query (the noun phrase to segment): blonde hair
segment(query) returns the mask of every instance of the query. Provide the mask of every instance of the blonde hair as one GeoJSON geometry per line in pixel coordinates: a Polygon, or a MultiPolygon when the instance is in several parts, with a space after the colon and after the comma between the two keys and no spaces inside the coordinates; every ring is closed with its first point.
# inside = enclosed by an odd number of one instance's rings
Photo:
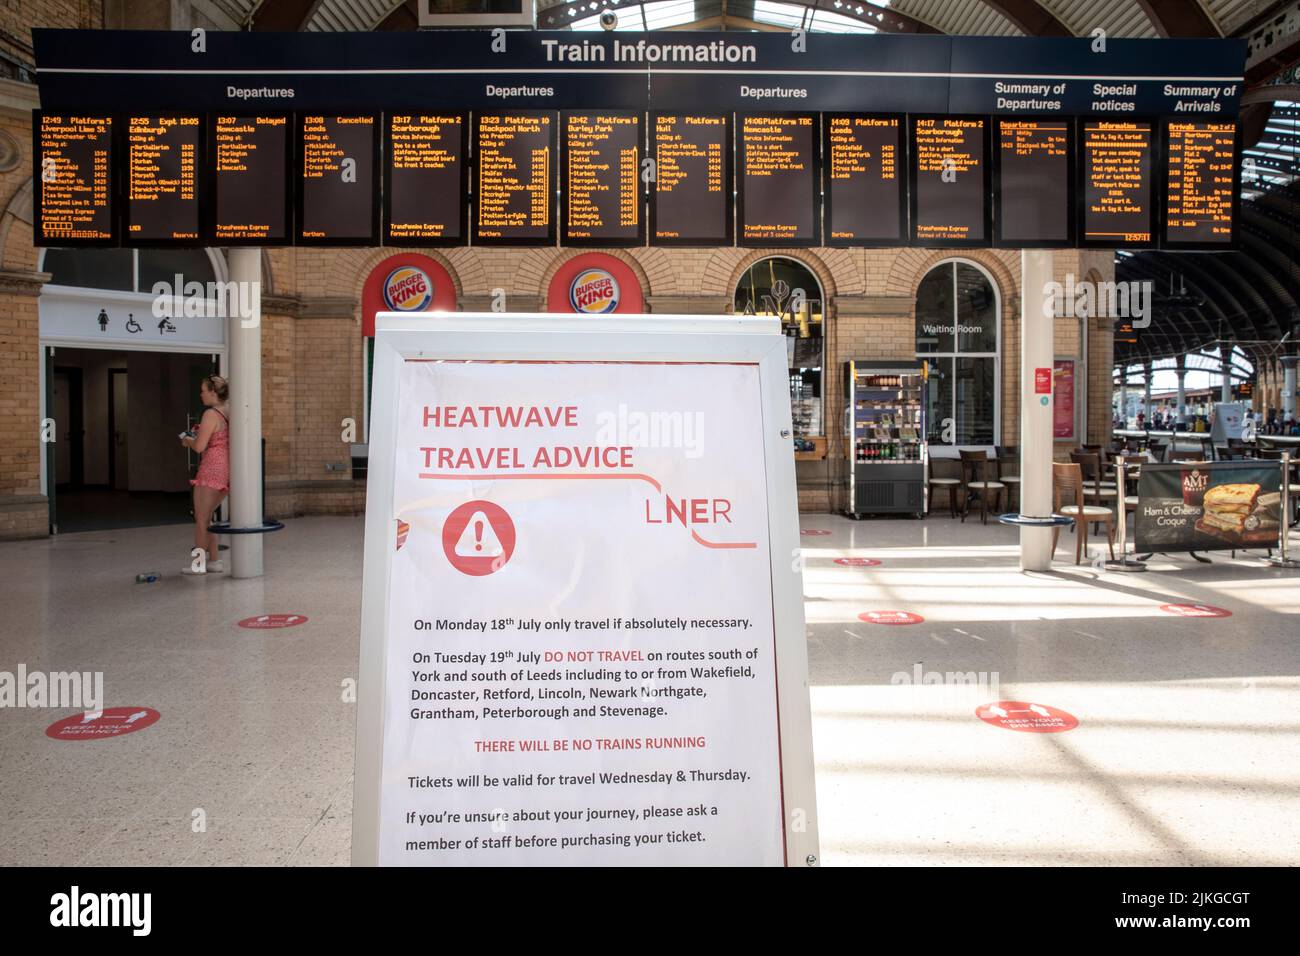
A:
{"type": "Polygon", "coordinates": [[[206,377],[203,382],[217,397],[220,401],[224,402],[228,400],[229,394],[229,386],[227,380],[223,377],[214,374],[206,377]]]}

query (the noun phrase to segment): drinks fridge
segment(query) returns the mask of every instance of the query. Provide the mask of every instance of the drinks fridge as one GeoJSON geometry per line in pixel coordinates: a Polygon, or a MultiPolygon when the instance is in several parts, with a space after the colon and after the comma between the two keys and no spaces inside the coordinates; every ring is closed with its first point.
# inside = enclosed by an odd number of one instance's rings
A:
{"type": "Polygon", "coordinates": [[[924,362],[856,359],[845,363],[844,377],[847,406],[845,421],[847,445],[851,459],[848,465],[845,512],[858,519],[866,514],[925,514],[925,472],[928,465],[924,400],[926,371],[924,362]]]}

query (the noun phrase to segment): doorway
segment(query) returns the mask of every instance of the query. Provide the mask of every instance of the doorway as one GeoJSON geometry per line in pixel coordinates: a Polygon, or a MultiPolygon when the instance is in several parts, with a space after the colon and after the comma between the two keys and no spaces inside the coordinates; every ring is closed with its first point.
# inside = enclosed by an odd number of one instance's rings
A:
{"type": "Polygon", "coordinates": [[[56,533],[189,523],[192,519],[190,479],[197,469],[198,457],[180,445],[178,435],[197,421],[198,382],[218,369],[213,355],[205,353],[56,347],[52,372],[51,411],[57,436],[48,473],[58,497],[56,533]]]}

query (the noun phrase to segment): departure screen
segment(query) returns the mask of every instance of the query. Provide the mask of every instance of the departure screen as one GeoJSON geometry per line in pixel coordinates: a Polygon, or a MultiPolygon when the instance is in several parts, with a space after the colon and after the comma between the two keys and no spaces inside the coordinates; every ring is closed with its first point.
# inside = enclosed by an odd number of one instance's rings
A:
{"type": "Polygon", "coordinates": [[[641,161],[643,157],[642,134],[642,115],[638,113],[591,112],[563,114],[563,243],[575,245],[641,245],[645,238],[641,161]]]}
{"type": "Polygon", "coordinates": [[[1083,124],[1081,164],[1083,233],[1083,243],[1114,247],[1152,244],[1153,211],[1152,164],[1152,128],[1149,123],[1124,121],[1090,121],[1083,124]]]}
{"type": "Polygon", "coordinates": [[[386,118],[384,242],[393,244],[456,245],[466,241],[467,118],[464,113],[442,114],[389,114],[386,118]]]}
{"type": "Polygon", "coordinates": [[[995,215],[1000,243],[1038,247],[1068,244],[1072,242],[1070,172],[1071,136],[1069,122],[1065,120],[1039,121],[1001,118],[997,123],[998,172],[995,191],[997,199],[995,215]]]}
{"type": "Polygon", "coordinates": [[[800,246],[820,244],[820,195],[818,169],[819,140],[816,114],[791,115],[779,114],[739,114],[739,205],[740,243],[745,246],[775,243],[800,246]]]}
{"type": "Polygon", "coordinates": [[[301,117],[298,162],[300,172],[298,240],[305,244],[364,243],[373,245],[378,243],[377,123],[374,115],[330,116],[308,114],[301,117]]]}
{"type": "Polygon", "coordinates": [[[35,154],[37,188],[35,245],[113,244],[115,240],[113,194],[113,122],[111,117],[102,116],[38,114],[35,154]]]}
{"type": "Polygon", "coordinates": [[[555,241],[556,122],[554,113],[518,111],[509,113],[477,114],[475,120],[475,218],[473,242],[483,244],[553,245],[555,241]]]}
{"type": "Polygon", "coordinates": [[[652,153],[655,163],[656,178],[651,193],[651,244],[708,246],[733,244],[731,188],[731,132],[729,115],[652,114],[652,153]]]}
{"type": "Polygon", "coordinates": [[[933,118],[913,117],[912,122],[913,219],[912,238],[919,245],[980,245],[988,242],[988,174],[985,144],[988,120],[982,117],[949,117],[933,118]]]}
{"type": "Polygon", "coordinates": [[[200,181],[203,132],[202,116],[191,115],[130,116],[126,122],[126,168],[125,240],[133,244],[199,243],[201,237],[200,181]]]}
{"type": "Polygon", "coordinates": [[[290,154],[289,117],[286,113],[260,115],[217,115],[212,124],[211,162],[213,169],[212,226],[213,240],[229,244],[287,244],[290,240],[290,221],[289,160],[290,154]]]}
{"type": "Polygon", "coordinates": [[[1171,245],[1228,245],[1234,241],[1234,202],[1236,195],[1236,123],[1230,122],[1218,123],[1171,121],[1166,124],[1166,180],[1165,241],[1171,245]]]}
{"type": "Polygon", "coordinates": [[[828,113],[824,115],[825,225],[828,245],[899,244],[904,243],[905,199],[902,178],[904,149],[901,119],[896,117],[828,113]]]}

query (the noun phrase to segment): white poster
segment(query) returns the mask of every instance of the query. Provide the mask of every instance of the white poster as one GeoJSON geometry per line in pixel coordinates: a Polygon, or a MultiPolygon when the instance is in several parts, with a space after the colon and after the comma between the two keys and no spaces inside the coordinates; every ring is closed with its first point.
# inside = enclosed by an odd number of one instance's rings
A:
{"type": "Polygon", "coordinates": [[[525,865],[782,864],[784,856],[772,591],[758,365],[610,362],[415,362],[401,364],[396,440],[378,861],[388,865],[525,865]]]}

